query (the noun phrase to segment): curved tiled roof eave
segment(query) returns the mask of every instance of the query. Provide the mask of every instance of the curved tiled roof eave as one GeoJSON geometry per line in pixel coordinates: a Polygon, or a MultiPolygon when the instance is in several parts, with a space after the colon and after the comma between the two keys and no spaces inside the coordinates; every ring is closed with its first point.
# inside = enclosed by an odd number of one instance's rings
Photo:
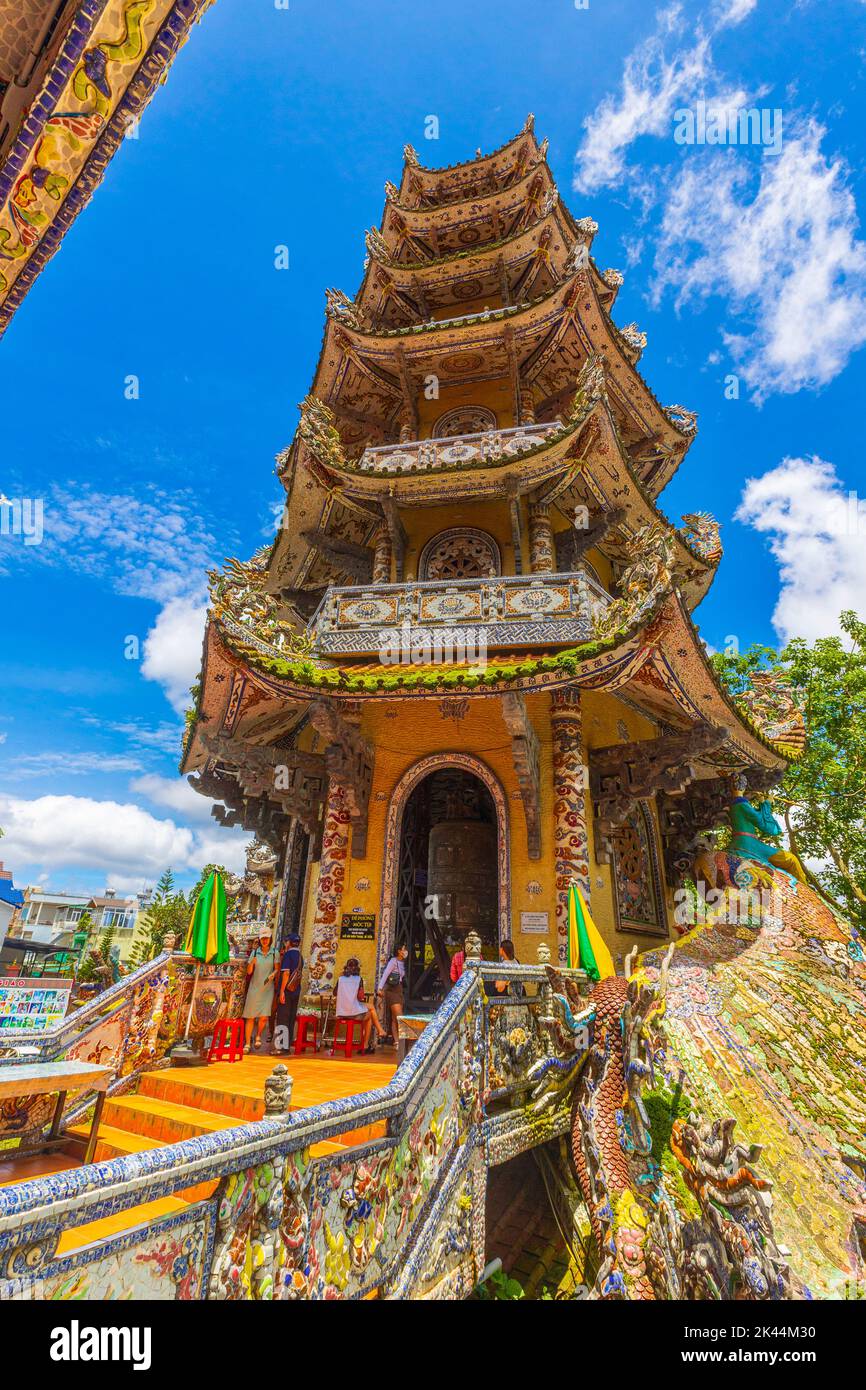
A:
{"type": "MultiPolygon", "coordinates": [[[[522,184],[527,183],[543,169],[547,172],[552,188],[557,188],[555,178],[546,157],[530,165],[522,177],[506,188],[478,194],[473,197],[462,194],[452,199],[448,199],[436,204],[420,206],[415,206],[393,199],[386,201],[386,211],[389,206],[402,216],[424,219],[434,217],[445,208],[458,210],[461,205],[480,204],[498,197],[516,192],[522,184]]],[[[383,230],[385,213],[379,228],[383,230]]]]}
{"type": "Polygon", "coordinates": [[[486,164],[495,160],[513,146],[517,146],[522,139],[529,138],[535,146],[536,152],[541,149],[534,131],[534,117],[528,117],[520,131],[495,149],[485,154],[444,166],[428,166],[420,164],[415,165],[404,159],[400,187],[401,193],[407,178],[408,172],[414,169],[421,175],[443,176],[454,173],[459,170],[475,167],[480,169],[486,164]]]}

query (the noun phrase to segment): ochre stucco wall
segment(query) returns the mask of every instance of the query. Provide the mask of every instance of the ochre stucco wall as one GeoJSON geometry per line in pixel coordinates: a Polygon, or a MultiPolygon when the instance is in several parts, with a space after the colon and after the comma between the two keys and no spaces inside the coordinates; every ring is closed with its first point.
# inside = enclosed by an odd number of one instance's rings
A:
{"type": "MultiPolygon", "coordinates": [[[[546,940],[556,961],[553,835],[553,776],[549,694],[543,693],[527,696],[527,710],[539,737],[542,799],[542,855],[537,861],[528,858],[524,817],[509,739],[497,696],[471,696],[464,719],[444,718],[438,698],[363,702],[361,732],[375,744],[375,767],[369,814],[367,849],[364,859],[347,858],[342,912],[357,911],[376,915],[377,938],[382,916],[383,856],[389,804],[400,779],[417,761],[432,754],[469,753],[484,762],[501,784],[506,799],[509,830],[511,900],[511,933],[519,960],[535,962],[539,941],[546,940]],[[547,911],[550,929],[547,937],[520,933],[520,911],[547,911]],[[540,884],[541,892],[529,892],[529,884],[540,884]]],[[[608,693],[585,692],[583,698],[584,735],[588,748],[654,736],[653,724],[608,693]]],[[[592,913],[621,971],[624,954],[636,943],[642,949],[657,938],[617,931],[610,866],[595,864],[591,818],[589,824],[592,913]]],[[[338,942],[337,973],[349,955],[358,956],[367,985],[372,988],[377,942],[338,942]]],[[[316,865],[309,877],[305,938],[307,949],[317,875],[316,865]]]]}

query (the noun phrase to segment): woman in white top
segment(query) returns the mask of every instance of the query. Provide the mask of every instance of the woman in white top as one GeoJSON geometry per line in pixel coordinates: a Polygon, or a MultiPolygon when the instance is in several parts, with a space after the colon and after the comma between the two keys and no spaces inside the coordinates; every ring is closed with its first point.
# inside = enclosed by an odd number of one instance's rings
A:
{"type": "Polygon", "coordinates": [[[337,981],[336,992],[336,1019],[363,1018],[362,1046],[367,1052],[375,1051],[375,1044],[369,1042],[371,1029],[375,1027],[378,1039],[382,1037],[384,1032],[373,1004],[365,999],[359,961],[353,957],[346,961],[342,974],[337,981]]]}

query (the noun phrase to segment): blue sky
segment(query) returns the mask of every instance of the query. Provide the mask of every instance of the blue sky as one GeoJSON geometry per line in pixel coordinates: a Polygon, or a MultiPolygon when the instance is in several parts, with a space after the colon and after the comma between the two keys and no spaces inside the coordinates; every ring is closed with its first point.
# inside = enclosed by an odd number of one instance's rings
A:
{"type": "Polygon", "coordinates": [[[0,347],[0,392],[5,430],[0,488],[9,497],[44,498],[46,536],[39,547],[0,537],[4,655],[0,707],[0,853],[17,880],[73,889],[135,888],[171,865],[186,884],[211,857],[238,866],[245,837],[221,830],[176,773],[182,707],[199,662],[204,570],[232,553],[244,557],[270,537],[279,492],[272,460],[289,441],[319,353],[326,286],[354,292],[362,276],[363,231],[380,220],[385,179],[399,180],[403,143],[411,141],[429,166],[457,162],[510,139],[532,109],[565,202],[600,223],[593,254],[626,274],[614,317],[649,334],[640,368],[659,398],[699,412],[700,434],[661,504],[672,518],[701,507],[721,520],[726,552],[716,584],[696,616],[711,645],[827,633],[844,605],[866,611],[866,563],[859,504],[839,501],[864,486],[859,424],[866,333],[863,146],[866,139],[866,3],[816,0],[783,6],[760,0],[653,6],[642,0],[544,0],[442,0],[434,7],[379,0],[292,0],[286,11],[265,0],[219,0],[193,33],[140,125],[17,314],[0,347]],[[782,149],[676,144],[675,112],[701,101],[726,109],[748,104],[782,111],[782,149]],[[289,246],[290,270],[274,270],[274,246],[289,246]],[[439,117],[439,140],[424,139],[426,116],[439,117]],[[124,395],[129,375],[141,383],[137,401],[124,395]],[[738,377],[739,399],[725,398],[729,376],[738,377]]]}

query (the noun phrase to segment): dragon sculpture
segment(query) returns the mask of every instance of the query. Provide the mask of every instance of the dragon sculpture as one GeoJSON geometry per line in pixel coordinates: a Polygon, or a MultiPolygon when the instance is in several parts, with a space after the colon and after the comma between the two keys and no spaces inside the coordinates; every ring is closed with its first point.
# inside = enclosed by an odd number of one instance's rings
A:
{"type": "Polygon", "coordinates": [[[233,558],[226,561],[225,569],[208,572],[212,612],[216,618],[234,628],[238,636],[247,631],[251,637],[268,644],[282,657],[298,659],[308,656],[315,646],[312,638],[297,629],[291,616],[265,587],[267,577],[266,556],[268,552],[264,548],[245,563],[233,558]]]}
{"type": "Polygon", "coordinates": [[[599,1261],[591,1298],[629,1300],[682,1299],[774,1299],[798,1296],[797,1286],[773,1233],[770,1181],[757,1170],[761,1148],[735,1141],[733,1118],[714,1119],[696,1106],[684,1088],[682,1074],[670,1073],[663,1025],[671,947],[653,980],[645,970],[599,981],[585,998],[574,980],[547,966],[550,1009],[543,1023],[549,1028],[555,1056],[535,1063],[530,1073],[537,1110],[558,1100],[578,1069],[572,1097],[570,1156],[590,1222],[599,1261]],[[592,1039],[585,1052],[579,1036],[592,1021],[592,1039]],[[568,1038],[572,1038],[574,1065],[569,1062],[568,1038]]]}
{"type": "Polygon", "coordinates": [[[620,595],[594,614],[593,637],[602,640],[632,628],[646,616],[662,596],[672,588],[674,582],[673,569],[673,542],[671,537],[658,523],[652,522],[641,527],[635,534],[629,546],[629,561],[619,580],[620,595]]]}
{"type": "Polygon", "coordinates": [[[674,944],[627,958],[627,977],[604,978],[585,994],[574,978],[547,965],[546,1005],[539,1021],[548,1038],[548,1052],[528,1071],[536,1111],[559,1104],[571,1093],[570,1159],[592,1230],[595,1250],[578,1274],[592,1286],[591,1297],[609,1299],[737,1299],[858,1298],[866,1288],[866,1098],[861,1080],[866,1058],[866,957],[860,933],[809,887],[770,867],[728,855],[725,881],[760,889],[760,910],[739,916],[722,905],[674,944]]]}

